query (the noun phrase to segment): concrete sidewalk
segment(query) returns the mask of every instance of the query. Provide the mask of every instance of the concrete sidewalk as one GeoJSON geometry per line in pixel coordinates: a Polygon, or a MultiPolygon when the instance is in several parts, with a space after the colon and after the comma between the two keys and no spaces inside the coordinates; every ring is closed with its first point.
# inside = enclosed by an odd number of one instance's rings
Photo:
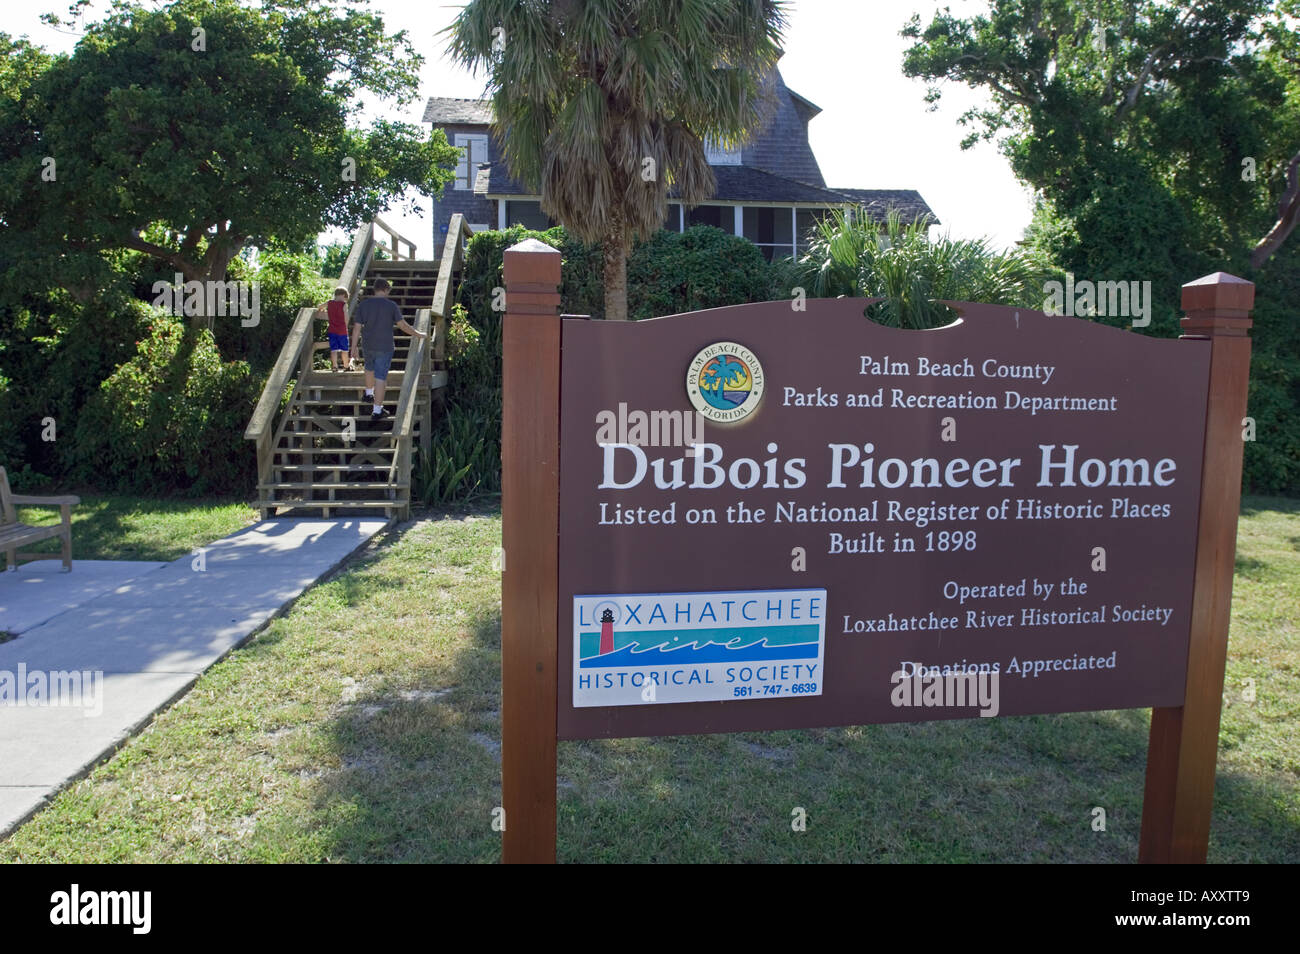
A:
{"type": "Polygon", "coordinates": [[[193,553],[170,563],[75,561],[70,574],[55,561],[40,561],[0,575],[0,630],[20,634],[0,647],[0,837],[14,830],[69,781],[81,775],[147,723],[154,713],[182,694],[209,668],[385,526],[380,518],[266,520],[203,548],[204,570],[195,570],[193,553]],[[86,674],[64,682],[62,700],[55,700],[55,674],[86,674]],[[15,691],[30,705],[14,706],[15,691]],[[36,693],[48,683],[42,702],[36,693]]]}

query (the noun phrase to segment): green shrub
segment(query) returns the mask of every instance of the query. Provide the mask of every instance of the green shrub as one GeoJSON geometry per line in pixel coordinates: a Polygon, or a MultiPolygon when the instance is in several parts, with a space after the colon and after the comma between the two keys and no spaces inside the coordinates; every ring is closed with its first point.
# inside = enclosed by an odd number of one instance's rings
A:
{"type": "MultiPolygon", "coordinates": [[[[557,228],[544,232],[535,232],[519,225],[505,230],[488,230],[475,233],[468,242],[457,300],[466,310],[468,319],[475,329],[491,337],[493,327],[500,324],[501,313],[493,309],[494,299],[501,302],[494,290],[504,285],[503,274],[504,253],[506,249],[526,239],[533,238],[560,250],[563,256],[565,242],[563,229],[557,228]]],[[[562,276],[568,286],[569,261],[563,260],[562,276]]],[[[570,308],[562,306],[562,311],[571,312],[570,308]]],[[[562,303],[565,291],[562,287],[562,303]]]]}
{"type": "Polygon", "coordinates": [[[488,327],[481,331],[472,324],[463,305],[456,304],[449,318],[447,336],[448,393],[445,413],[435,425],[430,456],[421,462],[414,479],[416,496],[428,503],[442,503],[498,493],[500,489],[501,384],[500,360],[501,353],[499,316],[488,320],[488,327]]]}
{"type": "Polygon", "coordinates": [[[222,362],[210,331],[188,329],[183,319],[157,312],[150,330],[138,343],[136,355],[116,370],[87,403],[76,426],[77,477],[96,487],[131,492],[212,494],[247,493],[255,481],[255,455],[241,436],[260,392],[260,382],[253,377],[246,361],[222,362]]]}
{"type": "Polygon", "coordinates": [[[745,239],[717,228],[702,225],[689,228],[683,233],[660,231],[634,248],[628,262],[629,314],[635,320],[769,299],[770,290],[770,268],[757,247],[745,239]]]}
{"type": "Polygon", "coordinates": [[[76,457],[74,434],[81,409],[106,377],[135,351],[132,344],[147,328],[153,311],[143,304],[109,290],[81,302],[63,290],[7,315],[3,322],[9,331],[0,358],[0,376],[8,380],[0,397],[0,460],[10,471],[24,471],[23,486],[28,489],[59,482],[76,457]],[[54,418],[55,441],[42,440],[43,420],[54,418]]]}
{"type": "Polygon", "coordinates": [[[500,418],[481,408],[465,407],[449,404],[445,413],[437,425],[431,440],[431,453],[421,461],[415,477],[415,495],[427,504],[441,504],[456,501],[462,502],[500,492],[500,418]]]}
{"type": "MultiPolygon", "coordinates": [[[[16,468],[25,457],[23,446],[17,427],[17,414],[11,382],[4,375],[0,373],[0,466],[4,466],[7,470],[16,468]]],[[[4,344],[0,341],[0,359],[3,358],[4,344]]]]}
{"type": "MultiPolygon", "coordinates": [[[[506,230],[477,232],[469,241],[457,305],[448,326],[448,412],[434,431],[432,459],[423,463],[417,480],[418,494],[429,503],[500,492],[502,312],[492,306],[503,302],[496,290],[503,287],[504,250],[526,239],[534,238],[559,250],[562,256],[561,313],[603,316],[603,255],[600,247],[570,240],[562,227],[539,233],[517,226],[506,230]]],[[[628,263],[629,313],[635,320],[770,298],[772,283],[769,268],[758,249],[747,241],[716,228],[696,226],[680,234],[662,231],[634,247],[628,263]]]]}
{"type": "MultiPolygon", "coordinates": [[[[681,233],[660,231],[634,247],[628,259],[628,315],[637,320],[754,301],[770,300],[772,287],[771,268],[753,243],[712,226],[694,226],[681,233]]],[[[503,285],[502,267],[505,249],[532,237],[562,251],[561,312],[603,318],[603,254],[599,245],[585,245],[569,238],[562,226],[540,233],[516,226],[506,230],[479,232],[470,240],[459,301],[465,305],[475,326],[483,330],[493,321],[492,290],[503,285]]]]}

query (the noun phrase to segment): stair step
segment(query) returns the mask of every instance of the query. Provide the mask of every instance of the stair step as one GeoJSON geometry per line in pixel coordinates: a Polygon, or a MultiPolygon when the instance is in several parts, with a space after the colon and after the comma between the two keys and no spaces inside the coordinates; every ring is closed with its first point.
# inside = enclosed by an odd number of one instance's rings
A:
{"type": "Polygon", "coordinates": [[[312,447],[272,447],[273,453],[285,455],[293,454],[302,455],[346,455],[350,454],[360,456],[381,456],[394,453],[397,449],[391,446],[379,447],[324,448],[312,447]]]}
{"type": "Polygon", "coordinates": [[[410,483],[364,482],[259,482],[258,486],[259,490],[320,490],[324,491],[337,490],[372,490],[405,489],[410,487],[410,483]]]}
{"type": "Polygon", "coordinates": [[[323,501],[310,501],[259,499],[253,502],[251,506],[257,509],[265,508],[269,509],[297,507],[327,507],[331,509],[368,508],[397,508],[405,506],[407,501],[401,498],[394,500],[377,501],[365,500],[323,501]]]}
{"type": "Polygon", "coordinates": [[[273,470],[280,472],[301,472],[306,473],[320,471],[358,472],[385,470],[389,469],[390,465],[384,464],[369,464],[333,465],[317,464],[310,465],[302,464],[278,464],[273,466],[273,470]]]}
{"type": "MultiPolygon", "coordinates": [[[[306,406],[330,406],[344,404],[369,405],[373,410],[373,399],[369,397],[360,397],[304,398],[300,396],[294,403],[306,406]]],[[[386,396],[383,406],[391,408],[395,408],[398,402],[397,398],[390,400],[386,396]]]]}
{"type": "MultiPolygon", "coordinates": [[[[301,390],[335,389],[357,394],[364,393],[364,383],[363,372],[336,372],[321,370],[314,370],[301,386],[301,390]],[[350,380],[350,376],[356,376],[356,381],[350,380]]],[[[393,390],[399,387],[405,369],[393,369],[387,381],[386,390],[393,390]]]]}

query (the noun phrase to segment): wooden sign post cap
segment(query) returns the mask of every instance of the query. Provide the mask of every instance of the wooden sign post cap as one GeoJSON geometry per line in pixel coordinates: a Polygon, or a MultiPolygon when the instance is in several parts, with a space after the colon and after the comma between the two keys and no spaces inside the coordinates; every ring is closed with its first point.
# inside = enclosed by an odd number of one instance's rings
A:
{"type": "Polygon", "coordinates": [[[1195,336],[1219,334],[1243,334],[1252,325],[1249,317],[1254,301],[1255,287],[1252,282],[1224,272],[1216,272],[1182,286],[1181,306],[1186,315],[1181,322],[1183,329],[1195,336]]]}
{"type": "Polygon", "coordinates": [[[507,285],[548,285],[552,290],[560,284],[562,255],[559,251],[536,239],[527,239],[506,250],[504,254],[504,278],[507,285]]]}

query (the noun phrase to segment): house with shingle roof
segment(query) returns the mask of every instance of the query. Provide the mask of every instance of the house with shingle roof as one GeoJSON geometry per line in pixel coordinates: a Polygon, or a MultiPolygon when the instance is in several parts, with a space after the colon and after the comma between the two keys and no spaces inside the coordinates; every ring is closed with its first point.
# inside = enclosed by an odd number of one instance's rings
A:
{"type": "MultiPolygon", "coordinates": [[[[715,193],[705,202],[692,208],[673,200],[675,192],[670,189],[666,230],[679,231],[703,223],[731,231],[754,242],[768,260],[798,254],[811,228],[830,210],[863,206],[872,217],[883,221],[890,211],[897,211],[906,223],[927,217],[931,225],[939,222],[918,191],[827,187],[808,140],[808,123],[822,110],[786,86],[778,70],[774,70],[768,88],[770,110],[763,126],[750,142],[731,150],[709,147],[707,154],[716,179],[715,193]]],[[[430,97],[422,119],[445,132],[448,142],[462,150],[455,179],[434,202],[434,243],[439,255],[451,215],[461,212],[473,229],[502,228],[517,224],[541,231],[556,224],[540,209],[540,196],[511,177],[491,127],[494,114],[489,100],[430,97]]]]}

